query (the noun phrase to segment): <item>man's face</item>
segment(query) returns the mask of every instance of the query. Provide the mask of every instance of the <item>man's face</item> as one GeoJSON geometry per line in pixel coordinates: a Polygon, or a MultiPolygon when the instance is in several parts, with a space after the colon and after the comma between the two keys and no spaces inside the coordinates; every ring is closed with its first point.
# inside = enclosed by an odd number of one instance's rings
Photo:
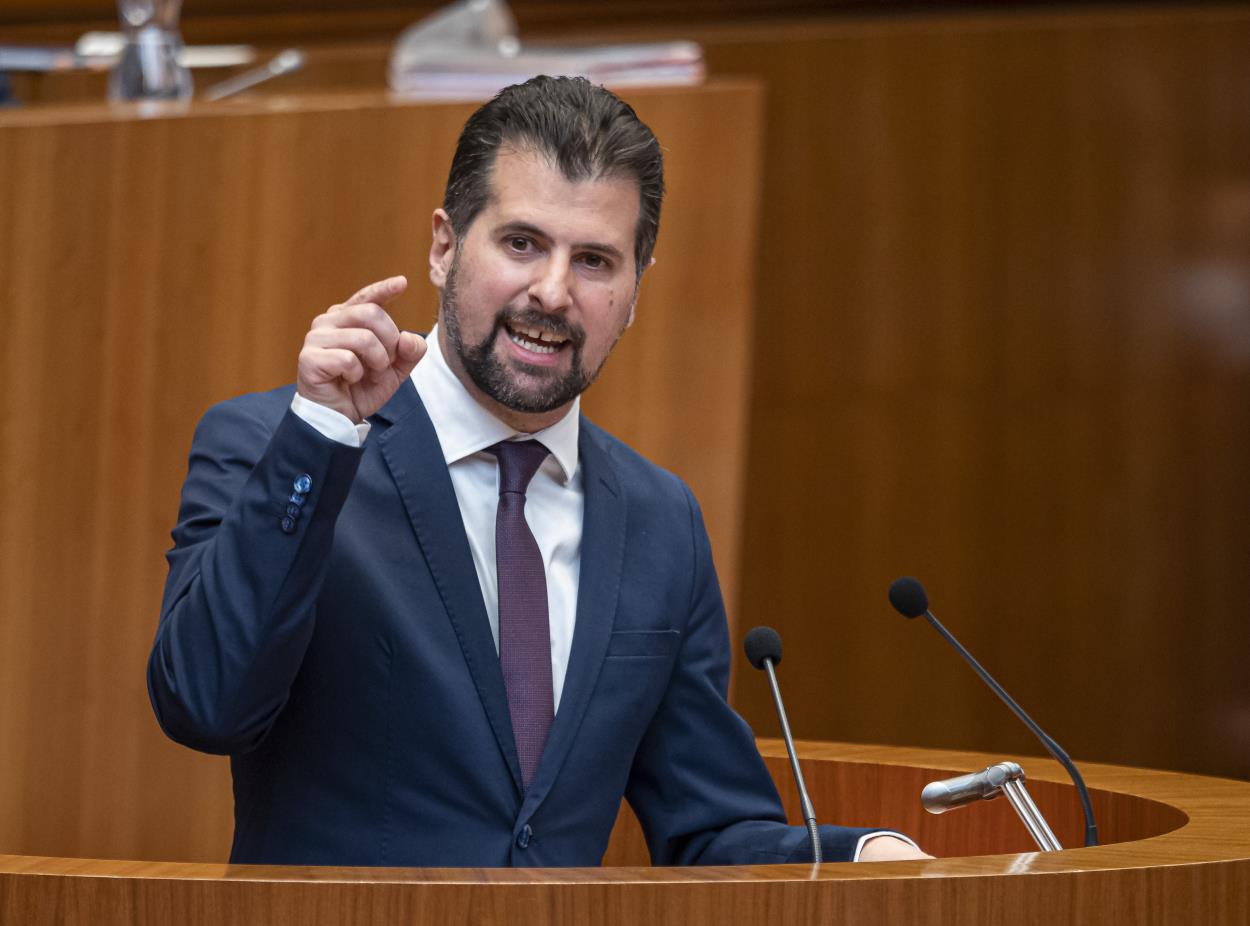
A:
{"type": "Polygon", "coordinates": [[[435,215],[430,277],[441,290],[440,319],[441,346],[451,368],[479,401],[521,430],[533,431],[555,422],[597,375],[618,337],[632,321],[637,285],[633,244],[640,211],[638,182],[620,177],[570,182],[542,155],[505,146],[496,155],[489,202],[458,240],[441,209],[435,215]]]}

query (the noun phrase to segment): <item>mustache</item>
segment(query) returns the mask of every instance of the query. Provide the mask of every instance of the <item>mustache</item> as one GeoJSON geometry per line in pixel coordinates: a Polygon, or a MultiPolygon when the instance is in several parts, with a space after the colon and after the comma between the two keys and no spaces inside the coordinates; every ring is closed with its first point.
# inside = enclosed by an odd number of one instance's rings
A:
{"type": "Polygon", "coordinates": [[[514,310],[505,308],[496,315],[495,323],[497,328],[502,328],[505,324],[521,328],[541,328],[567,339],[574,348],[580,349],[586,340],[586,333],[581,327],[574,325],[561,316],[548,314],[536,309],[524,309],[514,310]]]}

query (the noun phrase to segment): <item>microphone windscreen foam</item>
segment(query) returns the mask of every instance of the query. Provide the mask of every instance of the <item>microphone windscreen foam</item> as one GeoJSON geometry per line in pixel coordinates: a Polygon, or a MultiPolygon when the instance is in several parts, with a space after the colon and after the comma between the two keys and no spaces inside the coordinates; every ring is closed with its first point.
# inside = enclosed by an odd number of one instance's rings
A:
{"type": "Polygon", "coordinates": [[[891,584],[888,597],[891,604],[899,613],[908,618],[915,618],[925,613],[928,609],[929,603],[926,591],[920,582],[913,577],[902,577],[897,579],[891,584]]]}
{"type": "Polygon", "coordinates": [[[748,660],[755,669],[764,669],[764,659],[771,659],[774,665],[780,664],[782,649],[781,639],[778,633],[770,627],[761,626],[755,628],[748,633],[744,641],[744,649],[748,660]]]}

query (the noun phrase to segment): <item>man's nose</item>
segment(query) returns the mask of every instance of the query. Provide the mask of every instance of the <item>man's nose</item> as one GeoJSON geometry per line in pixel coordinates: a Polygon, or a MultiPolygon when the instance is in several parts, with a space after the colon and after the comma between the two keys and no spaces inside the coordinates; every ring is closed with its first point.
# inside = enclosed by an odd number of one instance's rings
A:
{"type": "Polygon", "coordinates": [[[571,267],[568,257],[554,253],[535,267],[535,273],[529,289],[530,298],[544,311],[553,312],[563,311],[570,305],[571,267]]]}

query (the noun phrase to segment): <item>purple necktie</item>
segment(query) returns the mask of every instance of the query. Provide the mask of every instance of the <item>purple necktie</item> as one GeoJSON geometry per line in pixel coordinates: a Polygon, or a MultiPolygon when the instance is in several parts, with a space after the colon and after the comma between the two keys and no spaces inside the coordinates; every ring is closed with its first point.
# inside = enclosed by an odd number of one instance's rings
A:
{"type": "Polygon", "coordinates": [[[546,582],[542,556],[524,515],[526,488],[548,454],[548,450],[535,440],[520,442],[502,442],[487,449],[498,458],[500,470],[496,536],[500,657],[524,787],[528,787],[540,759],[554,715],[550,638],[546,582]]]}

